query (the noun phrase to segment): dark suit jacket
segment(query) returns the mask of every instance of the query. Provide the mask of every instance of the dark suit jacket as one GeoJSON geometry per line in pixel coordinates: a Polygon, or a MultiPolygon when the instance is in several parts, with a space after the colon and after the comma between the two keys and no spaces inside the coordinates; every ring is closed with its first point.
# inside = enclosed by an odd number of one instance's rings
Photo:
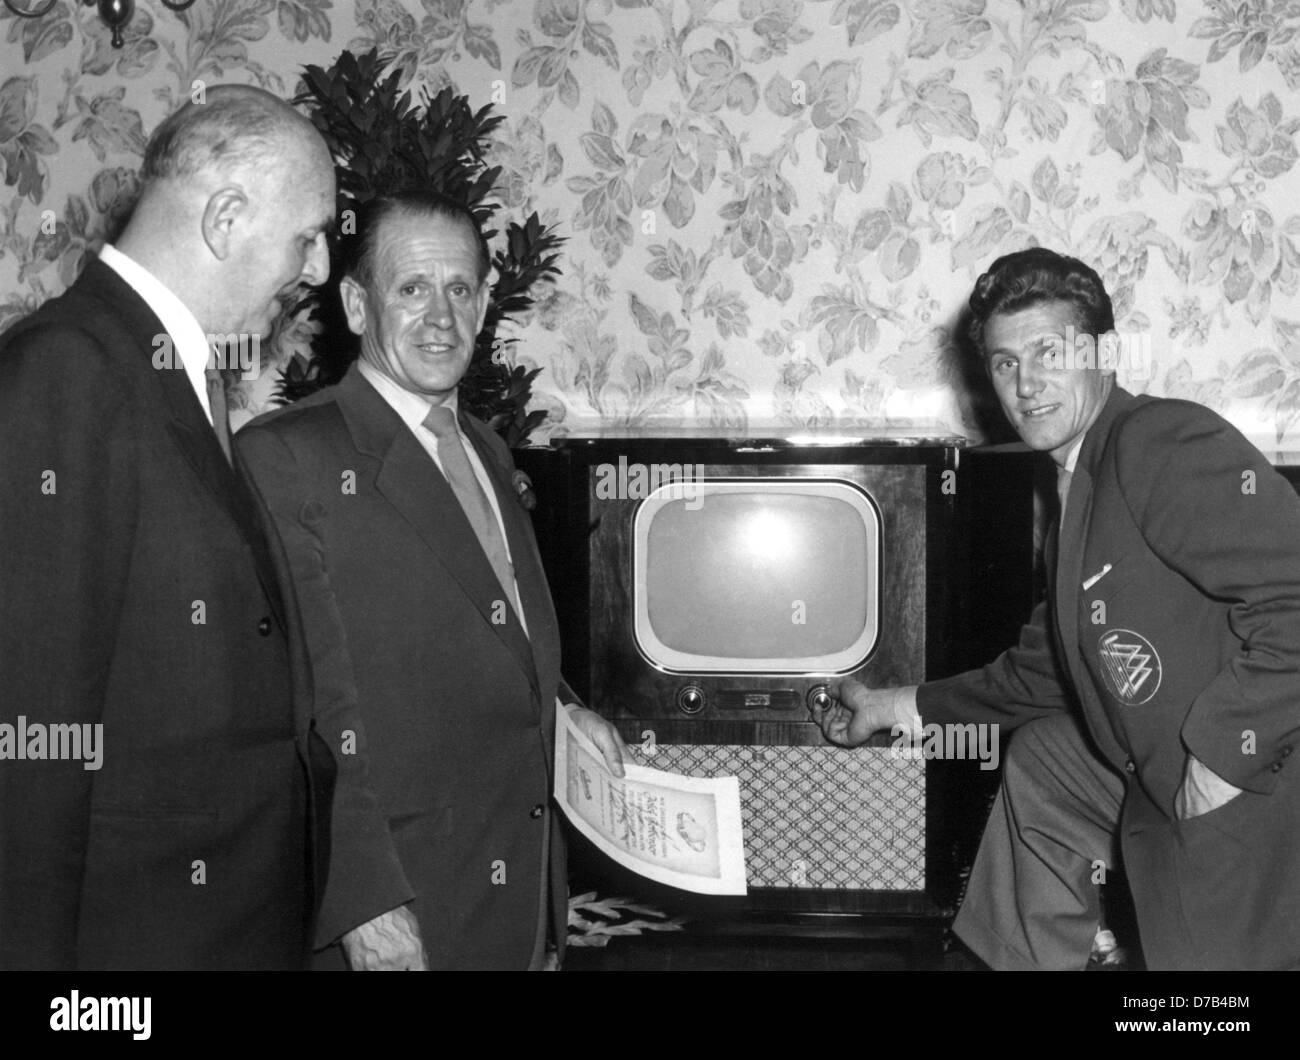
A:
{"type": "Polygon", "coordinates": [[[0,706],[0,721],[9,724],[103,724],[103,768],[87,771],[80,761],[0,761],[0,968],[291,968],[304,964],[312,888],[309,872],[308,684],[301,668],[295,698],[286,618],[269,545],[248,491],[233,473],[183,371],[154,369],[155,337],[165,333],[155,314],[111,269],[94,259],[70,289],[0,336],[0,706]]]}
{"type": "Polygon", "coordinates": [[[922,686],[917,702],[924,721],[976,720],[1015,725],[1046,711],[1078,705],[1098,751],[1128,782],[1120,832],[1148,964],[1154,967],[1284,967],[1300,961],[1300,788],[1290,754],[1300,736],[1300,498],[1255,448],[1217,414],[1191,402],[1135,397],[1116,387],[1081,448],[1059,537],[1048,542],[1056,582],[1014,648],[982,670],[922,686]],[[1209,814],[1178,822],[1173,809],[1189,753],[1244,793],[1209,814]]]}
{"type": "Polygon", "coordinates": [[[432,968],[525,968],[545,923],[541,902],[547,877],[556,936],[563,941],[567,894],[562,841],[551,805],[554,704],[560,680],[557,624],[527,515],[513,496],[509,451],[495,434],[470,416],[461,419],[496,487],[528,628],[527,637],[512,609],[495,606],[504,594],[459,502],[411,431],[361,374],[353,369],[340,384],[250,423],[235,440],[285,542],[305,617],[323,730],[342,754],[334,817],[332,870],[317,941],[323,945],[395,906],[412,901],[432,968]]]}

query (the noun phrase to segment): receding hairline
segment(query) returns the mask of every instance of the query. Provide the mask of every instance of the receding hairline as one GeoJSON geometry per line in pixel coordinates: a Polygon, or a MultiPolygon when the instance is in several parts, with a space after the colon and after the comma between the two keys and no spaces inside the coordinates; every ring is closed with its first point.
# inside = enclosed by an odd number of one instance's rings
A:
{"type": "Polygon", "coordinates": [[[328,149],[310,121],[287,102],[259,87],[243,85],[219,85],[207,90],[202,102],[189,101],[166,118],[154,131],[146,148],[140,176],[146,185],[159,181],[189,178],[202,173],[228,175],[289,156],[303,158],[317,153],[321,161],[329,163],[328,149]]]}
{"type": "Polygon", "coordinates": [[[364,286],[368,286],[375,281],[375,265],[382,244],[381,237],[386,226],[406,220],[439,219],[460,227],[469,235],[474,248],[476,281],[480,286],[487,281],[491,271],[491,259],[480,228],[468,209],[464,212],[435,205],[427,201],[404,199],[398,194],[372,222],[363,244],[362,251],[345,275],[364,286]]]}

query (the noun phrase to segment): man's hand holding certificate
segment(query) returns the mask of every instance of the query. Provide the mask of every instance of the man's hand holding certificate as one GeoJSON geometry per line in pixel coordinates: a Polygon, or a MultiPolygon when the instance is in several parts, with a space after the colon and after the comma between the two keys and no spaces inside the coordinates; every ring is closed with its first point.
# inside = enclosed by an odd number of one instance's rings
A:
{"type": "Polygon", "coordinates": [[[746,894],[746,884],[738,781],[737,777],[701,778],[681,776],[625,762],[623,777],[613,775],[606,763],[606,757],[577,727],[567,711],[557,711],[555,796],[574,826],[614,861],[652,880],[686,890],[710,894],[746,894]]]}

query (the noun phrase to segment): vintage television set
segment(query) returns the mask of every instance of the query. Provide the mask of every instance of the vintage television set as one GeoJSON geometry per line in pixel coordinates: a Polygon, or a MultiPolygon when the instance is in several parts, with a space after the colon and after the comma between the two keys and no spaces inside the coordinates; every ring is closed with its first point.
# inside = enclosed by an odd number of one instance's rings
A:
{"type": "Polygon", "coordinates": [[[911,684],[985,661],[1008,643],[1032,607],[1033,495],[1028,453],[982,463],[956,439],[881,436],[725,439],[687,430],[648,436],[568,436],[546,449],[516,453],[538,497],[534,521],[561,622],[566,678],[591,706],[615,721],[640,763],[693,775],[736,774],[740,777],[749,892],[744,898],[680,898],[693,912],[729,916],[927,918],[951,908],[996,777],[976,762],[935,762],[900,754],[887,733],[852,751],[827,743],[809,714],[833,677],[852,674],[871,686],[911,684]],[[988,551],[968,529],[981,518],[998,522],[997,546],[988,551]]]}

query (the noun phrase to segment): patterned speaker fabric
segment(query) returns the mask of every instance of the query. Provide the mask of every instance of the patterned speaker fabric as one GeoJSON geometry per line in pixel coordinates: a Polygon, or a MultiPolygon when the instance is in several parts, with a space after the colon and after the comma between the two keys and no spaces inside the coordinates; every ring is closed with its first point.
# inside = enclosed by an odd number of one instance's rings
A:
{"type": "Polygon", "coordinates": [[[671,772],[702,777],[733,774],[739,776],[748,884],[752,887],[902,891],[922,891],[925,886],[925,763],[892,757],[888,748],[845,749],[828,747],[717,745],[657,745],[648,756],[640,745],[630,744],[638,763],[671,772]]]}

